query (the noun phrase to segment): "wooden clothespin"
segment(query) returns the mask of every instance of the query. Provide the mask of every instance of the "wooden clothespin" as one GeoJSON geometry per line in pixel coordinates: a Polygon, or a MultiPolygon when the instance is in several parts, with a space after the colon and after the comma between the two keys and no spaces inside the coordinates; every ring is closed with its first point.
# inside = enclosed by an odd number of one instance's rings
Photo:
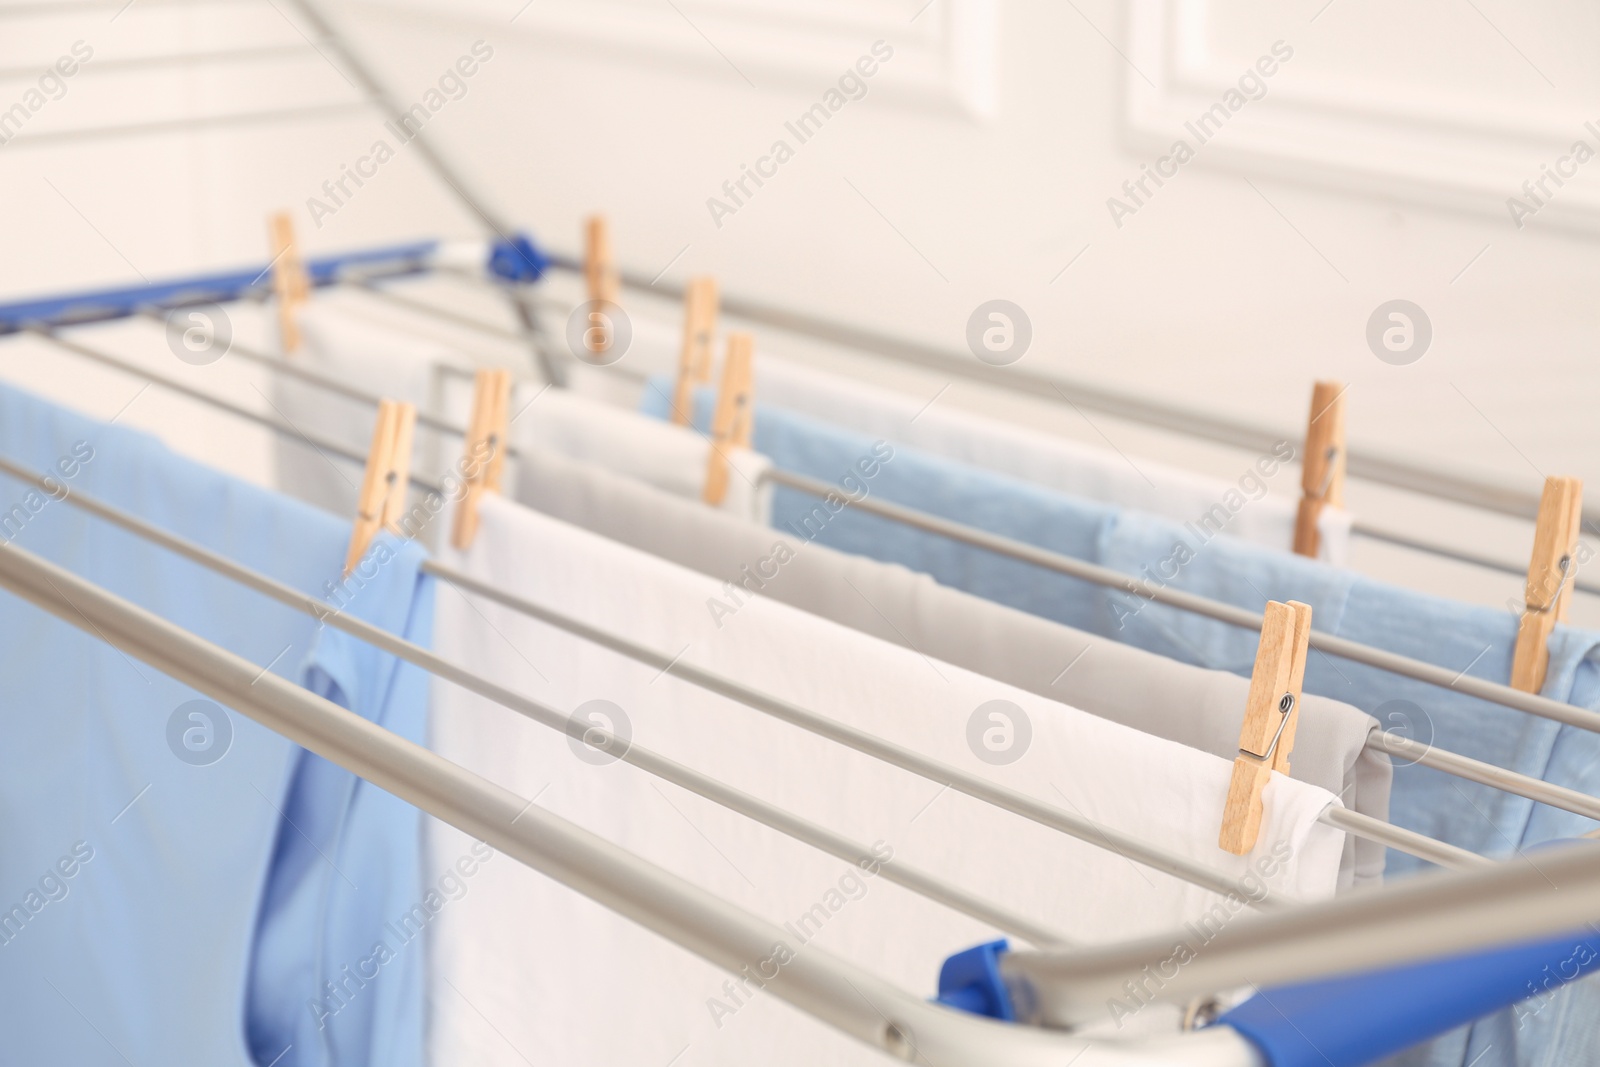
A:
{"type": "Polygon", "coordinates": [[[1299,505],[1294,535],[1293,552],[1312,558],[1319,556],[1321,539],[1318,523],[1324,507],[1342,507],[1347,458],[1344,397],[1347,387],[1340,382],[1318,381],[1314,387],[1302,459],[1302,497],[1299,505]]]}
{"type": "Polygon", "coordinates": [[[1289,774],[1309,643],[1312,609],[1303,602],[1267,603],[1240,736],[1239,754],[1234,762],[1219,841],[1220,847],[1235,855],[1247,855],[1257,843],[1263,816],[1262,796],[1273,770],[1289,774]]]}
{"type": "Polygon", "coordinates": [[[286,211],[271,215],[269,222],[269,238],[272,255],[272,283],[278,306],[278,313],[283,349],[286,354],[299,350],[301,340],[296,318],[297,308],[308,300],[310,291],[309,279],[301,257],[291,216],[286,211]]]}
{"type": "Polygon", "coordinates": [[[409,483],[409,473],[416,414],[415,405],[386,399],[380,402],[357,506],[357,513],[343,571],[347,576],[362,559],[379,529],[384,526],[397,534],[409,483]]]}
{"type": "Polygon", "coordinates": [[[753,377],[752,373],[753,337],[746,333],[732,333],[728,337],[721,385],[713,420],[712,440],[702,501],[713,506],[721,506],[726,496],[730,474],[729,449],[750,447],[753,429],[753,377]]]}
{"type": "Polygon", "coordinates": [[[692,420],[694,387],[709,381],[712,363],[713,345],[718,307],[718,292],[714,278],[703,276],[691,280],[685,294],[684,329],[678,370],[671,411],[671,422],[680,425],[689,425],[692,420]]]}
{"type": "Polygon", "coordinates": [[[584,272],[587,292],[589,329],[584,331],[584,344],[590,355],[598,359],[607,352],[614,340],[611,308],[598,308],[593,305],[607,304],[615,308],[619,306],[620,294],[619,272],[613,257],[608,221],[604,215],[592,215],[586,221],[584,272]]]}
{"type": "Polygon", "coordinates": [[[607,301],[616,305],[620,298],[620,281],[619,272],[613,256],[608,220],[604,215],[593,215],[586,220],[586,241],[584,267],[588,300],[593,301],[607,301]]]}
{"type": "Polygon", "coordinates": [[[1511,686],[1524,692],[1537,693],[1543,688],[1549,660],[1548,642],[1556,624],[1565,621],[1571,586],[1576,574],[1576,558],[1582,511],[1582,480],[1569,477],[1549,477],[1544,484],[1536,524],[1534,544],[1525,587],[1525,609],[1521,616],[1513,661],[1511,686]]]}
{"type": "Polygon", "coordinates": [[[478,528],[478,501],[485,491],[500,492],[509,428],[509,408],[512,381],[510,371],[503,369],[481,369],[476,373],[473,409],[465,444],[466,452],[464,464],[465,492],[456,513],[452,541],[457,550],[470,548],[478,528]]]}

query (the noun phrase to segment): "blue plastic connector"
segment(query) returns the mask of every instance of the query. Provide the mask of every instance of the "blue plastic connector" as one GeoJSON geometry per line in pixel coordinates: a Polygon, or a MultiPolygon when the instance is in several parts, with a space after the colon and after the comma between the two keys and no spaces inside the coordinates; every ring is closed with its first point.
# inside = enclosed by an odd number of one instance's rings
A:
{"type": "Polygon", "coordinates": [[[1009,948],[1007,940],[1001,939],[961,951],[948,957],[941,967],[936,1002],[959,1010],[1008,1022],[1016,1022],[1017,1016],[1010,994],[1001,977],[999,959],[1009,948]]]}
{"type": "Polygon", "coordinates": [[[494,242],[491,248],[488,266],[490,273],[508,281],[519,283],[531,283],[539,281],[550,266],[549,260],[526,233],[520,232],[508,239],[500,239],[494,242]]]}

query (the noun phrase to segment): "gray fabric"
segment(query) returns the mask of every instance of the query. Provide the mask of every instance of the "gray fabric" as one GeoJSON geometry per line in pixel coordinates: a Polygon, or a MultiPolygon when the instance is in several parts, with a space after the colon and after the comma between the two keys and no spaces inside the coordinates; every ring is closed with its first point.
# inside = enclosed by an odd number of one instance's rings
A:
{"type": "MultiPolygon", "coordinates": [[[[525,454],[518,463],[516,498],[536,510],[729,583],[721,610],[733,614],[742,598],[757,593],[943,661],[1137,729],[1230,759],[1235,756],[1249,680],[1227,672],[1193,667],[954,590],[903,567],[846,554],[685,501],[605,471],[546,454],[525,454]]],[[[1307,694],[1302,703],[1291,777],[1334,791],[1351,809],[1386,821],[1392,770],[1388,757],[1364,747],[1378,721],[1347,704],[1307,694]]],[[[1340,882],[1357,885],[1382,879],[1385,848],[1350,838],[1340,882]]]]}

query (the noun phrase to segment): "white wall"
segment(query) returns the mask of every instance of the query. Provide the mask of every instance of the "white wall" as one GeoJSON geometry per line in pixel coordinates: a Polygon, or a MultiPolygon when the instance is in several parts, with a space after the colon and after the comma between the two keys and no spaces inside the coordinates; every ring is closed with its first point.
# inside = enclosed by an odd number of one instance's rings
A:
{"type": "MultiPolygon", "coordinates": [[[[341,6],[338,13],[401,97],[415,101],[481,39],[494,53],[428,127],[505,210],[557,250],[575,251],[583,215],[608,212],[625,265],[675,280],[715,272],[727,290],[960,350],[968,315],[980,301],[1004,296],[1029,312],[1036,340],[1023,364],[1297,431],[1314,377],[1348,380],[1350,432],[1358,446],[1538,486],[1540,473],[1581,474],[1600,487],[1594,335],[1600,163],[1582,172],[1519,230],[1504,201],[1583,136],[1600,76],[1590,48],[1599,15],[1572,1],[1383,4],[1372,0],[1233,3],[1059,0],[678,0],[671,6],[632,0],[414,0],[341,6]],[[1118,228],[1106,202],[1227,85],[1281,39],[1295,53],[1224,129],[1118,228]],[[705,204],[880,38],[897,54],[720,229],[705,204]],[[1419,303],[1434,323],[1433,349],[1410,367],[1380,363],[1363,340],[1368,315],[1394,297],[1419,303]]],[[[113,21],[116,5],[3,24],[0,67],[42,65],[83,39],[97,58],[0,153],[0,201],[7,209],[0,293],[40,292],[262,259],[266,212],[289,205],[314,251],[470,229],[470,222],[404,149],[318,229],[305,201],[385,134],[377,118],[346,114],[304,122],[73,145],[28,144],[25,135],[113,122],[354,99],[353,90],[273,4],[244,0],[193,6],[140,0],[113,21]],[[162,72],[94,71],[117,56],[219,46],[301,46],[298,53],[162,72]]],[[[938,402],[993,406],[1068,434],[1229,474],[1243,469],[1241,457],[1053,406],[1008,402],[959,385],[938,402]]],[[[1358,486],[1352,496],[1370,519],[1456,538],[1513,561],[1527,554],[1528,527],[1461,516],[1358,486]]],[[[1362,566],[1416,583],[1499,602],[1519,584],[1368,548],[1362,566]]],[[[897,372],[861,369],[933,395],[942,382],[897,372]]],[[[0,108],[29,83],[0,80],[0,108]]]]}

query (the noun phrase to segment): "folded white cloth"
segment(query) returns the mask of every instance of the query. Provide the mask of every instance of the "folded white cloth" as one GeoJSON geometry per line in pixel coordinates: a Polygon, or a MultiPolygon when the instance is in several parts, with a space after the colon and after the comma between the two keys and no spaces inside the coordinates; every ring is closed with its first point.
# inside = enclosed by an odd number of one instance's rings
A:
{"type": "MultiPolygon", "coordinates": [[[[1235,755],[1250,680],[1232,673],[1195,667],[950,588],[923,574],[731,519],[596,468],[543,455],[520,464],[516,498],[549,515],[742,588],[743,593],[769,597],[881,639],[1152,734],[1230,759],[1235,755]],[[793,556],[780,566],[773,561],[783,552],[793,556]]],[[[1378,721],[1348,704],[1307,693],[1302,702],[1291,776],[1335,793],[1351,809],[1387,822],[1393,769],[1387,756],[1365,746],[1378,721]]],[[[1353,886],[1381,882],[1387,850],[1381,844],[1348,837],[1340,884],[1353,886]]]]}
{"type": "MultiPolygon", "coordinates": [[[[511,437],[516,448],[550,452],[602,468],[682,498],[700,501],[713,448],[709,439],[697,431],[651,418],[564,390],[546,389],[517,409],[511,437]]],[[[773,491],[769,459],[746,449],[726,448],[730,471],[721,511],[764,525],[770,521],[773,491]]]]}
{"type": "MultiPolygon", "coordinates": [[[[1077,496],[1186,523],[1284,551],[1292,550],[1297,504],[1294,498],[1267,494],[1266,478],[1297,457],[1298,444],[1285,442],[1276,454],[1264,455],[1233,482],[1027,428],[867,384],[801,364],[758,348],[754,373],[756,402],[794,411],[1077,496]]],[[[634,316],[634,338],[626,359],[635,373],[676,373],[678,343],[674,331],[661,321],[634,316]]],[[[1340,566],[1347,562],[1352,518],[1344,508],[1325,508],[1319,521],[1320,559],[1340,566]]]]}
{"type": "MultiPolygon", "coordinates": [[[[1333,894],[1344,834],[1316,821],[1334,796],[1278,774],[1267,789],[1262,840],[1250,857],[1230,857],[1215,844],[1230,770],[1228,761],[1109,722],[759,597],[741,599],[730,616],[709,606],[730,600],[721,583],[498,498],[488,498],[473,548],[444,558],[479,579],[938,758],[1284,895],[1309,899],[1333,894]]],[[[1097,942],[1166,930],[1186,921],[1248,922],[1244,906],[888,766],[486,601],[441,592],[437,646],[448,659],[563,710],[603,712],[588,723],[626,729],[632,740],[851,837],[1057,928],[1068,939],[1097,942]]],[[[879,1063],[881,1057],[807,1017],[524,867],[498,860],[477,867],[471,882],[435,916],[432,1062],[483,1065],[669,1063],[692,1047],[695,1064],[879,1063]]],[[[996,935],[993,930],[621,763],[594,765],[595,751],[442,682],[436,685],[432,743],[435,750],[791,931],[787,951],[802,953],[811,941],[912,989],[931,993],[943,957],[996,935]]],[[[471,853],[472,842],[436,823],[429,842],[435,870],[471,853]]],[[[1131,999],[1122,1012],[1144,1015],[1131,999]]]]}

